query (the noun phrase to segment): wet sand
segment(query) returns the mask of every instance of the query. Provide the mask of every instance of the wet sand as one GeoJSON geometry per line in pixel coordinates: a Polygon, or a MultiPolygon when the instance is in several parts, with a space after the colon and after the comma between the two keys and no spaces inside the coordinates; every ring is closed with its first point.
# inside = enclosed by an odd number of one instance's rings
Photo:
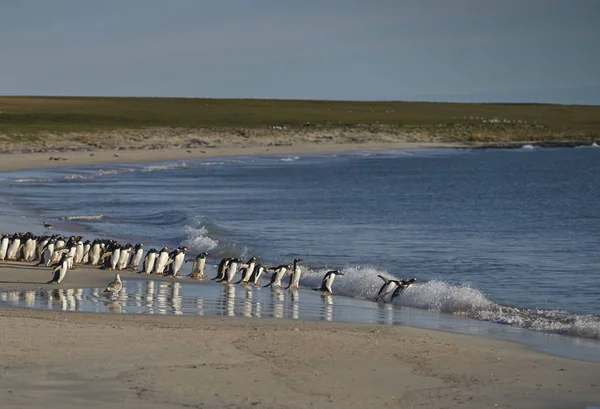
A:
{"type": "MultiPolygon", "coordinates": [[[[186,406],[205,408],[233,407],[294,408],[306,407],[333,408],[397,407],[458,408],[505,407],[522,408],[583,408],[587,405],[600,405],[600,365],[555,357],[533,351],[521,345],[490,339],[403,327],[260,319],[193,317],[109,314],[63,313],[10,308],[1,303],[0,322],[3,330],[0,334],[0,391],[3,408],[31,407],[70,408],[85,406],[93,408],[172,408],[186,406]]],[[[0,290],[50,288],[58,286],[44,284],[49,278],[49,269],[18,263],[0,263],[0,290]]],[[[112,280],[112,272],[80,267],[69,273],[62,288],[101,286],[112,280]]]]}

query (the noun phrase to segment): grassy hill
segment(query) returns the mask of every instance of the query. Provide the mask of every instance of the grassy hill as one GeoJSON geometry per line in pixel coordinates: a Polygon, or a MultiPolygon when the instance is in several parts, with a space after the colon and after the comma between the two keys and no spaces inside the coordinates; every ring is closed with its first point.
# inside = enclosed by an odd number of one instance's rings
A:
{"type": "Polygon", "coordinates": [[[0,97],[0,134],[14,141],[33,140],[45,133],[64,133],[91,132],[132,129],[170,128],[193,129],[280,129],[342,129],[357,128],[396,133],[418,130],[438,135],[445,135],[449,141],[490,141],[530,139],[534,140],[597,139],[600,134],[600,106],[577,106],[534,104],[478,104],[403,102],[353,102],[331,101],[276,100],[156,98],[56,97],[0,97]]]}

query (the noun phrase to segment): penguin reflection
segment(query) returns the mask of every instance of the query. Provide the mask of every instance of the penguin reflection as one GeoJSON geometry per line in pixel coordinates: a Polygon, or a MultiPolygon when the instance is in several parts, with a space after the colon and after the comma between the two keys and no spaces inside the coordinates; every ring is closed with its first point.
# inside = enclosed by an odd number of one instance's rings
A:
{"type": "Polygon", "coordinates": [[[180,297],[181,284],[175,281],[172,285],[172,298],[171,296],[173,312],[176,315],[180,315],[182,314],[181,307],[181,295],[180,297]]]}
{"type": "Polygon", "coordinates": [[[292,306],[292,319],[299,319],[299,302],[300,300],[299,291],[295,290],[291,290],[290,293],[292,303],[291,308],[292,306]]]}
{"type": "Polygon", "coordinates": [[[271,291],[271,295],[273,307],[273,314],[274,318],[283,318],[284,314],[284,304],[285,296],[284,292],[280,289],[272,286],[271,291]]]}
{"type": "Polygon", "coordinates": [[[226,292],[226,311],[228,316],[235,316],[235,293],[236,289],[234,285],[227,284],[225,292],[226,292]]]}
{"type": "Polygon", "coordinates": [[[324,304],[324,319],[327,321],[332,321],[333,317],[333,298],[329,293],[325,293],[321,295],[322,300],[324,304]]]}
{"type": "Polygon", "coordinates": [[[242,303],[242,315],[245,317],[251,317],[252,315],[252,301],[253,295],[252,288],[250,287],[246,287],[245,290],[245,299],[242,303]]]}

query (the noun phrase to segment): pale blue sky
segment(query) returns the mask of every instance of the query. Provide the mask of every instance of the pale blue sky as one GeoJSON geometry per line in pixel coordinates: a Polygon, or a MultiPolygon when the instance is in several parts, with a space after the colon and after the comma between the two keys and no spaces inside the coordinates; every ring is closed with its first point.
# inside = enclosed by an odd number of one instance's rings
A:
{"type": "Polygon", "coordinates": [[[506,101],[600,104],[600,0],[191,0],[0,0],[0,95],[85,95],[382,100],[506,101]]]}

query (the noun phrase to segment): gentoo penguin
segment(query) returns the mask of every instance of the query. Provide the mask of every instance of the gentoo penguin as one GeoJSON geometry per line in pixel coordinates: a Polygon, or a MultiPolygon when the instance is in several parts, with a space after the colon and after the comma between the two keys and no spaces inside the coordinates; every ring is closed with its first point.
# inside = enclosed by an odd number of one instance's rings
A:
{"type": "Polygon", "coordinates": [[[321,291],[324,293],[328,293],[332,295],[335,295],[332,290],[331,287],[334,281],[336,276],[339,275],[343,276],[345,274],[338,270],[333,270],[328,272],[327,272],[322,280],[321,287],[319,288],[313,288],[313,290],[317,291],[321,291]]]}
{"type": "Polygon", "coordinates": [[[29,262],[34,261],[36,257],[37,245],[37,238],[30,232],[25,234],[22,240],[23,246],[23,261],[29,262]]]}
{"type": "Polygon", "coordinates": [[[121,252],[121,247],[119,246],[115,246],[110,254],[110,270],[113,271],[117,269],[120,258],[121,252]]]}
{"type": "Polygon", "coordinates": [[[67,244],[68,250],[68,255],[71,256],[68,260],[69,264],[69,269],[73,269],[74,262],[76,251],[77,253],[77,248],[76,239],[72,239],[71,241],[70,239],[70,244],[71,245],[67,244]]]}
{"type": "Polygon", "coordinates": [[[185,259],[185,253],[188,249],[184,246],[176,249],[174,252],[170,254],[170,259],[172,260],[170,273],[173,277],[177,277],[185,259]]]}
{"type": "Polygon", "coordinates": [[[80,237],[75,242],[75,246],[76,248],[74,258],[73,260],[74,264],[82,264],[84,255],[84,244],[80,237]]]}
{"type": "Polygon", "coordinates": [[[233,258],[228,264],[225,276],[222,280],[219,281],[224,282],[230,284],[237,272],[239,264],[241,260],[237,258],[233,258]]]}
{"type": "Polygon", "coordinates": [[[248,261],[240,270],[241,275],[242,273],[242,278],[234,284],[240,284],[238,283],[248,284],[249,280],[252,275],[256,265],[256,262],[259,260],[255,257],[251,257],[248,261]]]}
{"type": "Polygon", "coordinates": [[[220,281],[225,277],[225,273],[228,266],[232,259],[233,258],[223,258],[220,262],[217,268],[217,273],[216,277],[215,277],[210,280],[215,280],[220,281]]]}
{"type": "Polygon", "coordinates": [[[129,263],[128,268],[132,269],[136,272],[140,263],[143,257],[143,252],[144,244],[142,243],[138,243],[133,249],[133,255],[131,259],[131,262],[129,263]]]}
{"type": "Polygon", "coordinates": [[[390,298],[390,302],[394,302],[392,301],[397,297],[405,290],[414,284],[415,283],[420,281],[416,278],[412,278],[407,280],[402,280],[399,285],[392,294],[390,298]]]}
{"type": "Polygon", "coordinates": [[[73,258],[64,252],[59,262],[50,267],[54,267],[53,272],[52,270],[53,276],[52,280],[48,281],[47,284],[55,283],[57,284],[61,284],[69,268],[69,260],[73,258]]]}
{"type": "Polygon", "coordinates": [[[143,262],[143,272],[147,274],[151,274],[153,272],[156,260],[158,255],[158,251],[156,249],[152,248],[151,248],[146,255],[143,262]]]}
{"type": "Polygon", "coordinates": [[[252,282],[255,286],[260,286],[260,278],[263,273],[264,273],[268,275],[269,273],[266,267],[260,264],[256,265],[252,274],[248,282],[252,282]]]}
{"type": "Polygon", "coordinates": [[[121,249],[119,257],[117,264],[117,268],[119,271],[124,269],[126,268],[128,264],[132,247],[133,246],[129,243],[122,247],[121,248],[121,249]]]}
{"type": "Polygon", "coordinates": [[[194,258],[185,260],[185,263],[193,261],[191,273],[187,276],[201,280],[205,277],[204,273],[204,269],[206,265],[206,258],[211,255],[205,251],[194,258]]]}
{"type": "Polygon", "coordinates": [[[4,261],[6,259],[7,253],[7,252],[10,242],[9,234],[3,233],[0,239],[0,261],[4,261]]]}
{"type": "Polygon", "coordinates": [[[117,294],[122,288],[122,282],[120,278],[120,275],[117,273],[114,280],[110,282],[104,291],[106,293],[117,294]]]}
{"type": "Polygon", "coordinates": [[[377,302],[380,298],[385,300],[388,295],[392,293],[401,285],[401,281],[399,280],[387,279],[381,275],[377,276],[385,282],[380,288],[379,292],[373,301],[377,302]]]}
{"type": "Polygon", "coordinates": [[[100,240],[96,239],[92,242],[92,243],[89,254],[89,261],[90,265],[95,266],[99,264],[102,254],[102,249],[100,240]]]}
{"type": "Polygon", "coordinates": [[[21,248],[21,234],[19,233],[14,233],[12,237],[9,245],[7,250],[6,259],[10,261],[12,261],[16,260],[19,252],[20,252],[21,248]]]}
{"type": "Polygon", "coordinates": [[[272,287],[270,288],[278,287],[282,288],[282,286],[281,282],[286,273],[287,270],[293,268],[289,265],[280,265],[276,267],[270,267],[269,270],[274,270],[271,277],[270,283],[262,287],[272,287]]]}
{"type": "Polygon", "coordinates": [[[38,262],[42,255],[43,250],[47,244],[50,240],[51,239],[55,237],[51,236],[40,236],[37,238],[36,249],[36,260],[37,258],[38,262]]]}
{"type": "Polygon", "coordinates": [[[169,252],[169,251],[173,249],[168,247],[163,247],[159,253],[157,259],[155,263],[155,266],[154,273],[158,275],[163,275],[165,267],[166,267],[170,257],[169,252]]]}
{"type": "Polygon", "coordinates": [[[42,250],[40,254],[40,259],[37,265],[45,265],[46,267],[50,265],[52,261],[52,256],[54,252],[55,243],[55,239],[51,238],[42,250]]]}
{"type": "Polygon", "coordinates": [[[299,258],[295,258],[293,262],[293,268],[290,277],[288,285],[286,289],[294,288],[299,289],[299,281],[302,273],[301,270],[300,266],[298,264],[303,260],[299,258]]]}
{"type": "Polygon", "coordinates": [[[87,241],[83,242],[83,252],[84,252],[82,260],[82,264],[89,264],[90,257],[91,244],[89,240],[85,240],[87,241]]]}

